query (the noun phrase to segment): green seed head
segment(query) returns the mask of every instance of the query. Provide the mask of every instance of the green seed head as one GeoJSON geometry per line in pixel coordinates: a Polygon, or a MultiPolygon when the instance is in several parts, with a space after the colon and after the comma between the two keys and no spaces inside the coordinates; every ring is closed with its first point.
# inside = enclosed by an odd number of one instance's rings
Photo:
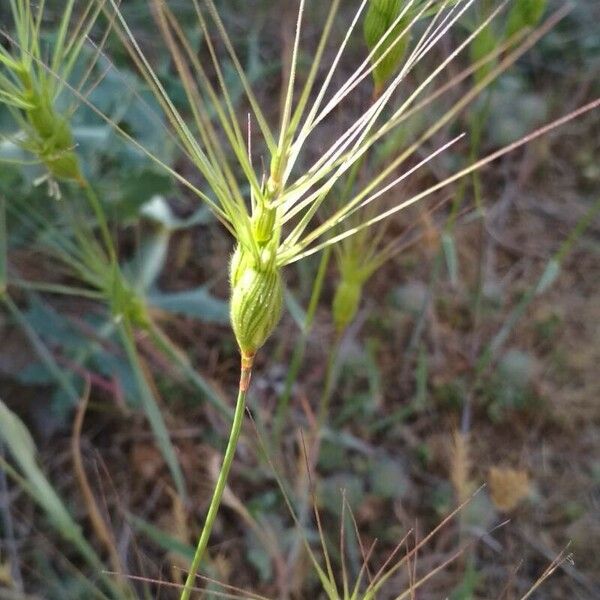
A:
{"type": "Polygon", "coordinates": [[[54,131],[51,137],[45,140],[45,151],[41,153],[41,157],[49,171],[55,178],[66,180],[80,180],[81,176],[78,159],[73,149],[75,145],[69,124],[65,119],[58,117],[56,122],[54,131]]]}
{"type": "Polygon", "coordinates": [[[343,332],[346,328],[354,319],[359,307],[362,295],[362,282],[355,280],[342,280],[335,293],[332,308],[334,324],[338,333],[343,332]]]}
{"type": "Polygon", "coordinates": [[[259,245],[266,245],[271,239],[275,230],[276,214],[276,210],[272,208],[262,207],[259,206],[252,218],[252,229],[253,237],[259,245]]]}
{"type": "Polygon", "coordinates": [[[112,268],[104,273],[106,277],[104,294],[110,299],[110,305],[112,314],[115,320],[119,320],[125,318],[137,327],[144,329],[149,325],[149,319],[146,304],[140,296],[122,277],[120,273],[117,269],[112,268]]]}
{"type": "Polygon", "coordinates": [[[258,262],[246,251],[238,246],[232,258],[231,265],[231,278],[232,292],[230,312],[231,323],[239,346],[243,355],[252,356],[264,344],[275,328],[280,318],[283,304],[283,286],[279,270],[275,265],[269,250],[265,249],[258,262]]]}
{"type": "Polygon", "coordinates": [[[78,159],[73,149],[75,145],[69,122],[55,111],[50,101],[32,92],[27,100],[36,107],[27,111],[27,118],[31,127],[31,133],[30,138],[26,143],[27,148],[38,156],[53,177],[64,180],[81,180],[81,174],[78,159]]]}

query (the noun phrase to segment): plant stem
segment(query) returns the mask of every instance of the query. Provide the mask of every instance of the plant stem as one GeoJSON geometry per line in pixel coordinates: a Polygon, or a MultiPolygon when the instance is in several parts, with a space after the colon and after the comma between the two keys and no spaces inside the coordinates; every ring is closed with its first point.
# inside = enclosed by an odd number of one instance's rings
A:
{"type": "Polygon", "coordinates": [[[554,282],[560,273],[564,260],[587,229],[600,211],[600,197],[579,220],[566,238],[548,262],[545,269],[534,285],[524,294],[521,299],[509,314],[501,328],[483,350],[475,366],[475,375],[471,390],[473,391],[478,389],[488,368],[494,363],[501,349],[522,317],[536,297],[546,291],[554,282]]]}
{"type": "MultiPolygon", "coordinates": [[[[337,368],[339,364],[339,358],[343,335],[343,330],[336,338],[332,350],[329,355],[326,368],[324,388],[319,403],[317,418],[317,424],[315,434],[315,444],[316,450],[312,457],[306,458],[317,463],[320,452],[320,446],[323,435],[323,430],[327,422],[331,398],[337,377],[337,368]]],[[[298,523],[301,528],[305,527],[309,513],[310,505],[310,495],[308,487],[300,500],[300,508],[298,512],[298,523]]],[[[296,562],[301,546],[301,539],[297,538],[293,543],[287,556],[287,564],[289,568],[296,562]]]]}
{"type": "Polygon", "coordinates": [[[151,318],[149,321],[149,330],[151,338],[161,351],[165,353],[183,372],[198,389],[205,395],[208,402],[224,416],[228,418],[233,418],[234,411],[226,404],[218,393],[202,375],[195,370],[187,356],[177,347],[151,318]]]}
{"type": "Polygon", "coordinates": [[[333,347],[328,357],[326,368],[324,387],[319,403],[317,418],[318,435],[322,436],[322,430],[328,421],[330,404],[338,373],[340,351],[342,346],[343,332],[340,332],[336,337],[333,347]]]}
{"type": "Polygon", "coordinates": [[[273,435],[274,447],[278,449],[285,419],[287,414],[293,385],[296,380],[303,361],[309,334],[311,330],[319,300],[322,291],[324,279],[331,253],[331,248],[328,246],[322,254],[314,284],[312,289],[311,296],[302,328],[301,336],[296,343],[285,382],[284,392],[279,399],[274,420],[273,435]]]}
{"type": "Polygon", "coordinates": [[[111,262],[116,264],[116,252],[108,226],[105,214],[101,204],[96,194],[88,180],[82,177],[80,181],[80,184],[84,190],[89,202],[98,222],[102,238],[111,262]]]}
{"type": "Polygon", "coordinates": [[[7,285],[7,257],[8,247],[6,223],[6,201],[4,197],[0,195],[0,295],[5,293],[7,285]]]}
{"type": "Polygon", "coordinates": [[[125,316],[121,316],[118,326],[118,332],[136,381],[143,409],[152,429],[155,439],[172,475],[178,493],[185,503],[187,499],[187,492],[184,477],[168,431],[154,393],[151,387],[136,347],[133,326],[125,316]]]}
{"type": "Polygon", "coordinates": [[[242,426],[246,400],[246,395],[249,383],[252,364],[252,357],[242,357],[242,363],[240,383],[233,421],[222,465],[217,480],[206,518],[182,593],[179,600],[189,600],[197,573],[204,555],[227,482],[228,477],[235,453],[242,426]]]}

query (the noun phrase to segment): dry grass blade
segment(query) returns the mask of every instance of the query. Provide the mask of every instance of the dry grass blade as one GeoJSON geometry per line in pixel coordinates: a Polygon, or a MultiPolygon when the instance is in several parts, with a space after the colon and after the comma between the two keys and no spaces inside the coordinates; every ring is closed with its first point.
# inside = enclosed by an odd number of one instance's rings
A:
{"type": "MultiPolygon", "coordinates": [[[[104,566],[92,547],[83,536],[81,529],[70,514],[57,492],[48,480],[39,466],[37,460],[35,444],[29,432],[18,416],[14,413],[0,399],[0,440],[5,444],[19,468],[18,472],[0,458],[0,464],[34,500],[43,510],[49,520],[63,538],[72,544],[91,567],[99,572],[104,566]]],[[[109,590],[114,591],[118,597],[120,591],[108,577],[104,582],[109,590]]]]}
{"type": "Polygon", "coordinates": [[[540,588],[544,582],[550,578],[555,572],[558,569],[566,562],[572,562],[572,555],[567,553],[568,546],[555,558],[540,577],[526,594],[521,597],[521,600],[526,600],[532,596],[534,592],[540,588]]]}
{"type": "Polygon", "coordinates": [[[86,386],[77,411],[73,426],[73,431],[71,441],[71,450],[75,473],[88,513],[94,532],[106,549],[109,555],[112,567],[116,574],[118,582],[125,587],[126,581],[123,576],[126,571],[121,561],[113,534],[101,513],[88,480],[82,458],[80,445],[82,428],[86,410],[89,402],[90,386],[89,379],[86,379],[86,386]]]}
{"type": "MultiPolygon", "coordinates": [[[[259,595],[249,591],[226,584],[224,584],[214,579],[197,574],[197,578],[211,584],[217,585],[231,591],[229,592],[224,592],[217,590],[211,589],[209,593],[212,597],[233,600],[274,600],[265,596],[259,595]]],[[[127,579],[155,585],[162,587],[173,589],[182,590],[184,586],[161,579],[132,575],[127,575],[127,579]]],[[[207,593],[206,589],[198,587],[193,587],[191,591],[199,593],[207,593]]],[[[109,575],[117,575],[109,571],[104,572],[109,575]]]]}

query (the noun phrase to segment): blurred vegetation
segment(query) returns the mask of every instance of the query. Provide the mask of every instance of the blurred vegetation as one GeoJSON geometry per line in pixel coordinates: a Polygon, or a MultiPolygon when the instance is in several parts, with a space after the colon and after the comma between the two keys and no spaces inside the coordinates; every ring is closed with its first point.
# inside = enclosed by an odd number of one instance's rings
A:
{"type": "MultiPolygon", "coordinates": [[[[249,413],[203,572],[206,597],[332,598],[323,580],[329,560],[340,588],[368,582],[392,553],[409,558],[379,589],[377,598],[394,598],[417,578],[433,573],[418,598],[522,598],[551,564],[553,577],[532,598],[593,598],[600,593],[600,522],[596,513],[600,486],[599,383],[600,121],[596,111],[553,132],[343,244],[287,269],[284,319],[257,362],[248,401],[249,413]],[[420,547],[419,541],[451,514],[439,533],[420,547]],[[463,549],[447,568],[435,570],[463,549]]],[[[97,16],[67,81],[87,80],[80,97],[64,86],[52,101],[59,125],[68,114],[70,133],[51,131],[43,152],[23,140],[24,120],[39,134],[25,104],[0,109],[0,598],[177,598],[179,592],[162,582],[183,583],[227,438],[238,374],[238,352],[229,328],[227,267],[234,248],[226,232],[194,194],[97,116],[100,111],[176,173],[204,185],[169,134],[161,108],[115,34],[106,36],[107,17],[97,16]],[[111,577],[103,568],[139,578],[111,577]]],[[[600,95],[600,6],[593,0],[579,2],[525,55],[444,128],[419,159],[464,131],[468,136],[381,200],[389,207],[600,95]]],[[[265,113],[275,121],[281,107],[281,89],[296,18],[296,2],[226,0],[218,7],[265,113]]],[[[563,3],[540,0],[514,0],[447,73],[448,80],[521,34],[525,38],[563,3]]],[[[341,203],[448,111],[451,100],[444,97],[402,124],[334,190],[341,203]]],[[[123,13],[178,109],[190,118],[185,91],[145,0],[123,2],[123,13]]],[[[352,99],[327,120],[322,137],[333,139],[379,95],[414,40],[405,40],[352,99]]],[[[346,76],[363,61],[404,3],[372,0],[367,15],[384,21],[365,23],[351,40],[339,69],[346,76]]],[[[497,3],[482,1],[475,3],[406,82],[413,87],[476,28],[497,3]]],[[[326,14],[326,3],[307,1],[298,77],[306,77],[326,14]]],[[[199,56],[209,58],[191,2],[169,2],[199,56]]],[[[66,3],[46,0],[41,32],[49,48],[57,41],[66,3]]],[[[243,126],[249,107],[233,64],[223,51],[223,74],[243,126]]],[[[9,2],[0,3],[0,42],[7,53],[18,50],[9,2]]],[[[454,102],[490,73],[506,53],[499,53],[449,94],[454,102]]],[[[333,37],[342,40],[357,6],[343,2],[333,37]]],[[[327,139],[315,139],[306,166],[327,147],[327,139]]],[[[74,3],[74,15],[82,15],[86,4],[74,3]]],[[[430,14],[416,25],[422,34],[430,14]]],[[[263,151],[257,134],[255,158],[263,151]]]]}

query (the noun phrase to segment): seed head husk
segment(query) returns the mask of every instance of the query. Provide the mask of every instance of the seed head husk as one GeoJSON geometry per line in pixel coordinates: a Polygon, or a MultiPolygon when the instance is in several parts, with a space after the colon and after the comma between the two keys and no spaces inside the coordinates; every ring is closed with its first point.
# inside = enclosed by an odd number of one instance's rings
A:
{"type": "Polygon", "coordinates": [[[230,314],[232,327],[242,354],[247,356],[254,355],[258,349],[262,347],[275,328],[281,316],[283,301],[283,286],[280,272],[269,255],[269,251],[264,249],[259,261],[239,245],[232,258],[231,265],[231,282],[232,290],[230,314]]]}
{"type": "Polygon", "coordinates": [[[43,98],[38,94],[33,93],[28,100],[36,107],[27,111],[27,119],[31,128],[29,139],[25,141],[25,146],[32,152],[36,154],[54,178],[64,180],[81,180],[81,173],[78,158],[73,150],[75,143],[69,122],[66,118],[57,113],[51,103],[43,98]]]}

